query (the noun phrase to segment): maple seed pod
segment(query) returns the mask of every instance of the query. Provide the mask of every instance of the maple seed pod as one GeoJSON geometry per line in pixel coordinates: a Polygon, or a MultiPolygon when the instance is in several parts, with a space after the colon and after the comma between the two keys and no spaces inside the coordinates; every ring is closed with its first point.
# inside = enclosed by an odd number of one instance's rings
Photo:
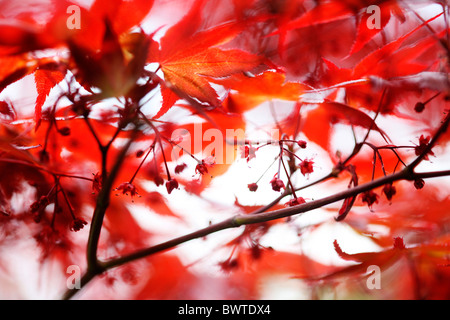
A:
{"type": "Polygon", "coordinates": [[[308,175],[314,172],[314,165],[313,167],[314,162],[310,160],[303,160],[299,165],[301,172],[304,176],[308,175]]]}
{"type": "Polygon", "coordinates": [[[47,196],[41,196],[39,199],[30,205],[31,212],[38,212],[36,211],[44,210],[50,203],[50,202],[47,196]]]}
{"type": "Polygon", "coordinates": [[[383,188],[383,190],[382,190],[388,200],[391,201],[393,196],[396,194],[396,190],[395,186],[392,185],[394,184],[386,184],[383,188]]]}
{"type": "Polygon", "coordinates": [[[301,197],[297,197],[297,198],[292,199],[288,201],[285,205],[285,206],[290,207],[306,203],[305,199],[301,197]]]}
{"type": "Polygon", "coordinates": [[[239,267],[239,263],[237,259],[226,259],[228,260],[219,263],[219,266],[225,271],[229,271],[233,269],[235,269],[239,267]]]}
{"type": "Polygon", "coordinates": [[[250,183],[252,184],[248,184],[248,189],[252,192],[253,192],[257,191],[258,187],[259,186],[255,183],[250,183]]]}
{"type": "Polygon", "coordinates": [[[274,191],[280,191],[282,187],[284,190],[285,188],[285,186],[283,181],[282,180],[275,177],[270,181],[270,182],[274,191]]]}
{"type": "Polygon", "coordinates": [[[130,193],[131,197],[135,196],[137,194],[137,190],[135,186],[131,183],[127,182],[122,182],[116,189],[116,191],[122,191],[123,194],[127,194],[130,193]]]}
{"type": "Polygon", "coordinates": [[[178,174],[182,172],[186,167],[188,166],[184,163],[177,165],[174,170],[175,173],[178,174]]]}
{"type": "Polygon", "coordinates": [[[94,176],[92,183],[92,191],[95,192],[100,192],[102,187],[102,176],[98,171],[97,173],[92,175],[94,176]]]}
{"type": "Polygon", "coordinates": [[[87,223],[84,219],[80,218],[75,218],[72,222],[72,224],[70,228],[71,231],[77,232],[84,228],[85,225],[87,225],[87,223]]]}
{"type": "Polygon", "coordinates": [[[422,179],[418,178],[419,179],[415,179],[414,182],[414,187],[419,190],[420,189],[422,189],[424,187],[425,183],[426,182],[422,179]]]}
{"type": "MultiPolygon", "coordinates": [[[[415,154],[416,156],[420,156],[426,149],[427,148],[431,138],[429,137],[431,136],[424,137],[424,135],[421,135],[419,139],[419,145],[415,147],[415,154]]],[[[429,160],[428,154],[432,156],[434,156],[433,150],[432,152],[430,149],[424,157],[424,160],[429,160]]]]}
{"type": "Polygon", "coordinates": [[[418,113],[419,113],[423,112],[425,108],[425,104],[421,102],[417,102],[414,108],[414,110],[418,113]]]}
{"type": "Polygon", "coordinates": [[[61,135],[65,136],[69,136],[71,133],[71,129],[68,127],[63,127],[58,130],[58,131],[61,135]]]}
{"type": "Polygon", "coordinates": [[[167,193],[168,191],[169,195],[173,190],[173,189],[177,189],[179,185],[177,180],[175,179],[171,179],[166,182],[167,193]]]}
{"type": "Polygon", "coordinates": [[[361,195],[361,201],[367,203],[368,206],[371,210],[374,203],[378,203],[378,197],[379,197],[376,193],[371,190],[364,192],[361,195]]]}
{"type": "Polygon", "coordinates": [[[209,172],[208,171],[208,170],[206,165],[203,162],[198,164],[197,165],[195,169],[195,172],[200,174],[203,175],[209,172]]]}
{"type": "Polygon", "coordinates": [[[305,149],[307,146],[307,142],[303,140],[298,140],[297,143],[298,144],[300,148],[305,149]]]}
{"type": "Polygon", "coordinates": [[[143,150],[139,150],[137,151],[136,152],[136,157],[139,158],[143,156],[144,152],[143,150]]]}
{"type": "Polygon", "coordinates": [[[164,183],[164,179],[159,175],[158,175],[154,177],[154,182],[156,185],[157,186],[163,185],[164,183]]]}

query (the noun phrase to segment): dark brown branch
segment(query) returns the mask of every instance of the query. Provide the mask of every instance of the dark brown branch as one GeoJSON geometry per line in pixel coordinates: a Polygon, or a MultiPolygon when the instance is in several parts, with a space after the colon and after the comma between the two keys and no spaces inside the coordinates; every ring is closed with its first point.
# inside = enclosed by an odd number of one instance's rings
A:
{"type": "MultiPolygon", "coordinates": [[[[111,191],[115,179],[122,165],[128,151],[138,132],[138,126],[133,130],[130,138],[117,157],[114,165],[106,180],[102,185],[101,191],[98,196],[91,223],[87,247],[87,270],[83,277],[82,276],[81,287],[82,287],[89,282],[96,276],[104,272],[105,270],[98,258],[97,252],[100,235],[102,229],[104,217],[107,209],[109,207],[111,191]]],[[[62,299],[70,299],[77,291],[77,289],[68,289],[62,299]]],[[[102,157],[106,157],[107,149],[102,149],[102,157]]]]}
{"type": "Polygon", "coordinates": [[[106,181],[102,184],[102,188],[98,196],[91,224],[88,242],[87,253],[88,273],[90,269],[95,270],[99,268],[97,257],[98,244],[104,216],[109,205],[111,191],[115,179],[118,173],[126,155],[137,133],[137,129],[135,129],[127,143],[122,149],[116,160],[116,161],[106,181]]]}
{"type": "Polygon", "coordinates": [[[371,182],[340,192],[324,198],[307,203],[268,212],[258,212],[258,214],[240,214],[223,221],[193,232],[173,239],[135,252],[131,254],[104,262],[99,262],[102,270],[106,270],[158,253],[172,249],[179,245],[195,239],[203,237],[219,231],[251,224],[260,223],[288,217],[307,212],[345,199],[390,183],[401,180],[414,180],[418,178],[426,179],[430,178],[441,177],[450,175],[450,170],[434,172],[418,173],[412,173],[405,168],[403,171],[371,181],[371,182]]]}
{"type": "Polygon", "coordinates": [[[403,171],[371,181],[371,182],[340,192],[324,198],[299,205],[262,213],[237,215],[221,222],[183,236],[168,241],[136,252],[126,256],[111,260],[102,264],[105,269],[109,269],[153,254],[173,248],[185,242],[205,236],[218,231],[250,224],[260,223],[287,217],[310,211],[345,199],[390,183],[400,180],[414,180],[417,178],[430,178],[446,176],[450,175],[450,170],[435,172],[420,173],[411,175],[407,169],[403,171]]]}

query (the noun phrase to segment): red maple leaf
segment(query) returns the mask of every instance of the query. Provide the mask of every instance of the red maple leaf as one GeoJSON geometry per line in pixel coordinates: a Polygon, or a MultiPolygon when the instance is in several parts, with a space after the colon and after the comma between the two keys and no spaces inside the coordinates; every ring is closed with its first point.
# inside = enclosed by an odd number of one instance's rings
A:
{"type": "Polygon", "coordinates": [[[199,100],[213,107],[221,106],[221,102],[216,91],[211,85],[208,78],[223,78],[234,74],[252,70],[260,65],[265,61],[263,57],[237,49],[222,49],[218,46],[230,41],[242,31],[247,23],[226,23],[206,30],[198,31],[199,22],[204,1],[196,1],[190,12],[180,21],[169,29],[160,41],[161,49],[155,55],[149,57],[149,61],[158,61],[164,74],[165,84],[162,88],[163,102],[161,109],[154,118],[158,118],[167,112],[179,98],[180,93],[199,100]]]}

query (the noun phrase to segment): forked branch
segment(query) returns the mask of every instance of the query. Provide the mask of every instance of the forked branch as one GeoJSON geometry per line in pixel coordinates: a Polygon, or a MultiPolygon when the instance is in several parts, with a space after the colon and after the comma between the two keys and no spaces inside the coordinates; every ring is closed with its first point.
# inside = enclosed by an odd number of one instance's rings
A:
{"type": "MultiPolygon", "coordinates": [[[[264,206],[263,210],[257,210],[249,214],[239,214],[223,221],[193,232],[147,248],[142,249],[128,255],[112,259],[108,261],[101,261],[97,260],[96,251],[91,251],[91,265],[95,262],[96,268],[89,269],[83,277],[81,282],[82,288],[97,275],[105,271],[139,259],[172,249],[183,243],[209,235],[217,232],[223,230],[240,227],[246,225],[260,223],[284,218],[300,214],[329,205],[342,200],[356,196],[364,192],[401,180],[414,181],[420,179],[428,179],[446,176],[450,176],[450,169],[441,171],[417,173],[415,169],[421,161],[423,161],[427,153],[435,146],[439,139],[446,131],[450,122],[450,116],[447,115],[430,142],[420,155],[412,161],[412,163],[399,172],[384,176],[367,183],[356,186],[335,194],[316,200],[302,204],[277,210],[270,211],[271,205],[264,206]]],[[[92,238],[90,247],[98,244],[98,235],[101,229],[100,225],[105,212],[106,208],[101,202],[106,199],[106,194],[103,200],[99,202],[100,208],[96,210],[91,228],[91,233],[96,232],[92,238]]],[[[64,299],[70,299],[73,295],[77,293],[77,289],[72,289],[65,292],[64,299]]],[[[283,197],[287,195],[286,191],[271,204],[277,203],[283,197]]]]}

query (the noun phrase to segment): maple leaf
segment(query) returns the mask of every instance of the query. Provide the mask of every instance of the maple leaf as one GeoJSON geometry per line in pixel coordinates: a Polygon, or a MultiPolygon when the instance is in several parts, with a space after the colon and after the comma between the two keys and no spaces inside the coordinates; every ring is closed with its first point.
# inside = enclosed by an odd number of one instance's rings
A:
{"type": "Polygon", "coordinates": [[[237,92],[231,92],[228,96],[226,102],[229,112],[244,112],[250,110],[265,101],[276,99],[288,101],[297,101],[302,93],[308,87],[298,82],[286,81],[286,75],[279,71],[266,71],[254,76],[249,76],[238,74],[232,76],[226,79],[211,79],[211,81],[224,86],[237,92]]]}
{"type": "MultiPolygon", "coordinates": [[[[353,196],[348,198],[344,199],[343,203],[338,213],[338,216],[334,219],[337,221],[341,221],[346,218],[346,217],[351,210],[356,200],[357,196],[353,196]]],[[[351,179],[348,185],[348,189],[349,188],[357,186],[359,181],[358,176],[356,173],[354,165],[350,165],[345,168],[350,174],[351,175],[351,179]]]]}
{"type": "Polygon", "coordinates": [[[2,155],[7,154],[15,159],[17,159],[34,164],[38,165],[37,161],[34,158],[27,149],[31,149],[26,147],[21,147],[15,144],[7,138],[5,137],[0,137],[0,152],[2,155]]]}
{"type": "Polygon", "coordinates": [[[22,54],[31,51],[52,47],[56,45],[56,40],[50,35],[46,34],[44,29],[34,24],[21,21],[15,21],[11,23],[0,22],[0,53],[6,55],[22,54]]]}
{"type": "Polygon", "coordinates": [[[10,104],[4,101],[1,101],[0,99],[0,113],[1,117],[0,118],[2,122],[7,122],[5,123],[12,121],[16,119],[16,112],[13,106],[13,105],[10,104]]]}
{"type": "Polygon", "coordinates": [[[340,20],[352,18],[356,18],[358,26],[357,38],[355,42],[355,46],[352,49],[356,52],[356,45],[359,49],[375,35],[388,23],[392,12],[403,22],[405,18],[403,12],[396,2],[396,0],[379,0],[367,2],[368,1],[350,1],[334,0],[321,2],[301,16],[296,19],[292,19],[287,21],[276,31],[269,35],[282,34],[290,30],[298,29],[316,25],[329,23],[340,20]],[[367,28],[367,20],[370,16],[366,9],[369,5],[376,5],[380,8],[382,25],[372,30],[367,28]]]}
{"type": "Polygon", "coordinates": [[[217,107],[220,103],[216,92],[211,86],[205,77],[224,77],[239,72],[250,70],[262,63],[262,59],[259,57],[240,50],[223,50],[216,48],[209,48],[195,55],[177,59],[175,61],[167,60],[162,63],[162,69],[164,73],[166,81],[171,85],[180,89],[187,94],[211,105],[217,107]]]}
{"type": "Polygon", "coordinates": [[[352,12],[345,2],[340,1],[328,1],[330,2],[325,2],[318,5],[301,16],[297,19],[289,21],[284,25],[280,27],[280,31],[273,33],[269,35],[277,34],[281,32],[285,32],[289,30],[297,29],[320,24],[327,23],[342,19],[347,18],[352,16],[352,12]]]}
{"type": "Polygon", "coordinates": [[[372,118],[365,113],[357,109],[342,103],[327,100],[317,106],[318,107],[308,112],[302,125],[304,131],[308,138],[316,142],[326,150],[328,150],[331,131],[331,126],[336,123],[342,123],[353,126],[358,126],[363,128],[377,131],[386,141],[390,140],[386,133],[375,124],[372,118]],[[317,123],[323,124],[318,128],[317,123]]]}
{"type": "Polygon", "coordinates": [[[379,252],[368,252],[352,254],[348,254],[341,249],[336,239],[333,244],[336,252],[342,260],[357,262],[357,264],[349,266],[337,271],[322,277],[318,277],[319,280],[332,279],[342,276],[355,276],[355,274],[364,275],[367,271],[369,266],[376,265],[382,269],[387,268],[394,264],[399,262],[404,257],[408,257],[411,261],[409,265],[416,268],[423,268],[427,270],[420,273],[419,277],[421,282],[427,281],[439,283],[440,282],[434,274],[439,271],[439,266],[448,266],[448,259],[444,259],[448,252],[448,239],[442,243],[437,242],[428,244],[422,244],[409,248],[405,246],[402,237],[395,237],[391,240],[392,246],[379,252]]]}
{"type": "Polygon", "coordinates": [[[27,75],[33,72],[37,67],[37,63],[27,55],[25,54],[23,55],[7,56],[1,57],[0,72],[0,92],[4,89],[9,85],[21,79],[27,75]]]}
{"type": "Polygon", "coordinates": [[[391,20],[392,14],[398,18],[401,22],[405,22],[405,17],[402,10],[396,2],[397,1],[386,1],[378,5],[378,7],[380,10],[380,14],[379,19],[380,25],[375,28],[369,28],[369,20],[372,15],[366,12],[362,14],[359,20],[357,36],[349,54],[351,55],[357,52],[362,49],[365,44],[366,44],[384,29],[384,28],[389,22],[391,20]]]}
{"type": "Polygon", "coordinates": [[[49,24],[47,33],[54,33],[58,35],[65,44],[69,43],[76,44],[76,46],[85,50],[95,52],[102,49],[105,33],[112,32],[120,36],[125,35],[134,27],[139,26],[150,11],[153,6],[154,0],[95,0],[88,9],[80,7],[80,28],[68,30],[62,23],[66,24],[67,15],[66,11],[69,4],[64,5],[63,0],[61,0],[64,13],[55,14],[55,16],[49,24]],[[106,20],[109,24],[109,32],[105,24],[106,20]]]}
{"type": "Polygon", "coordinates": [[[149,43],[146,37],[140,33],[131,34],[120,38],[112,29],[110,22],[105,21],[106,32],[105,32],[101,50],[99,51],[93,51],[79,46],[75,43],[69,41],[69,46],[72,58],[76,65],[75,74],[78,80],[86,89],[90,91],[92,87],[101,89],[103,97],[115,96],[116,97],[128,94],[137,87],[136,81],[141,77],[146,60],[149,43]]]}
{"type": "Polygon", "coordinates": [[[441,32],[434,37],[427,38],[418,42],[412,47],[402,46],[407,39],[426,25],[440,17],[443,13],[439,13],[403,35],[366,55],[352,68],[340,68],[327,59],[322,59],[327,70],[320,81],[327,86],[320,90],[346,88],[347,102],[357,107],[367,108],[374,111],[378,110],[380,101],[383,94],[383,89],[387,88],[380,111],[383,115],[394,112],[394,107],[399,103],[399,95],[407,89],[437,88],[441,90],[445,83],[445,75],[432,72],[424,72],[428,66],[410,62],[428,49],[446,33],[441,32]]]}
{"type": "Polygon", "coordinates": [[[353,16],[355,9],[350,7],[351,6],[344,1],[328,1],[326,2],[318,2],[316,6],[306,12],[299,17],[295,19],[294,18],[282,20],[278,27],[279,28],[268,35],[271,36],[278,35],[279,39],[278,52],[281,57],[285,55],[286,48],[285,39],[286,41],[288,31],[320,25],[336,21],[350,18],[353,16]]]}
{"type": "Polygon", "coordinates": [[[41,114],[42,109],[47,97],[52,89],[54,87],[65,78],[65,71],[58,70],[38,69],[34,74],[35,82],[38,95],[36,99],[35,110],[35,120],[36,124],[35,129],[36,130],[40,127],[42,112],[41,114]]]}
{"type": "Polygon", "coordinates": [[[357,77],[361,77],[368,74],[374,74],[373,71],[374,66],[376,66],[376,70],[380,70],[380,72],[383,68],[385,72],[390,72],[389,68],[386,68],[379,63],[394,54],[409,37],[428,24],[441,16],[444,13],[439,13],[421,24],[397,39],[390,42],[384,46],[372,52],[363,58],[357,65],[354,69],[353,74],[357,77]]]}
{"type": "Polygon", "coordinates": [[[112,11],[108,18],[113,22],[113,26],[114,30],[117,34],[121,34],[136,26],[138,26],[144,19],[150,11],[154,4],[154,0],[129,0],[125,1],[121,0],[117,1],[105,0],[97,0],[98,6],[101,11],[100,7],[110,6],[112,2],[114,4],[116,12],[112,11]]]}
{"type": "Polygon", "coordinates": [[[160,51],[156,56],[148,59],[157,59],[164,74],[165,84],[163,88],[163,106],[156,116],[161,117],[180,98],[177,92],[181,92],[213,107],[221,106],[221,102],[216,91],[209,82],[207,77],[214,78],[226,77],[238,73],[251,70],[264,63],[265,58],[237,49],[221,49],[216,46],[227,43],[243,30],[245,24],[227,23],[202,31],[197,31],[200,12],[203,6],[203,1],[197,1],[189,13],[179,22],[167,31],[160,43],[161,47],[160,51]],[[182,40],[183,46],[175,46],[178,42],[182,40]],[[169,93],[166,89],[172,90],[175,94],[169,93]]]}
{"type": "Polygon", "coordinates": [[[334,279],[338,277],[353,274],[364,274],[367,270],[368,266],[372,265],[376,265],[382,268],[387,267],[391,265],[400,259],[405,254],[404,250],[401,250],[394,247],[378,252],[367,252],[350,254],[343,251],[337,241],[338,240],[334,240],[333,245],[336,252],[341,259],[358,263],[341,269],[324,276],[318,277],[317,280],[334,279]]]}

